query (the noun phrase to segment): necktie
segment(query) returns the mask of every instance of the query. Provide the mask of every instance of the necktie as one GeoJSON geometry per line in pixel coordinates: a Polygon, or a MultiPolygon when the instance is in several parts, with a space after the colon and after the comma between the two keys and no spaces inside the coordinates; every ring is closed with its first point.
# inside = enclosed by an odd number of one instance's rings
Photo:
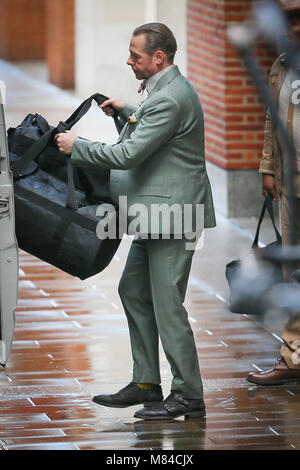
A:
{"type": "Polygon", "coordinates": [[[143,80],[140,85],[139,90],[138,88],[138,93],[144,92],[144,91],[146,87],[146,80],[143,80]]]}

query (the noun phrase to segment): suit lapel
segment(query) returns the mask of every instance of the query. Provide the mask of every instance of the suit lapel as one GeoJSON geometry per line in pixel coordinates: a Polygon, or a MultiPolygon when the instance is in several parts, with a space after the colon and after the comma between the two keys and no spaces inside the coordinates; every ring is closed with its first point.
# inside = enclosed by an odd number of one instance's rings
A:
{"type": "MultiPolygon", "coordinates": [[[[179,70],[178,66],[174,66],[159,79],[156,84],[154,88],[145,101],[145,102],[153,96],[156,92],[160,90],[177,77],[181,74],[179,70]]],[[[117,141],[117,143],[121,142],[123,140],[124,136],[125,135],[129,125],[127,121],[126,123],[121,131],[121,132],[117,141]]],[[[136,112],[136,116],[138,117],[140,109],[140,107],[138,107],[136,112]]]]}

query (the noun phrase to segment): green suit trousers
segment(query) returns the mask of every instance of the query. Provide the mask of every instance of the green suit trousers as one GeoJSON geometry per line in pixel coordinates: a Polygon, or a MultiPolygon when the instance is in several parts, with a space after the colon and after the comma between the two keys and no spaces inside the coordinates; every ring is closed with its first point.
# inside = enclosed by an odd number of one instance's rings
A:
{"type": "Polygon", "coordinates": [[[186,398],[195,399],[203,397],[203,389],[194,337],[188,318],[186,310],[183,306],[194,250],[186,250],[186,239],[138,239],[133,241],[119,285],[119,293],[128,321],[133,361],[133,381],[137,383],[152,383],[157,384],[161,382],[159,362],[159,336],[173,376],[171,391],[180,393],[186,398]]]}

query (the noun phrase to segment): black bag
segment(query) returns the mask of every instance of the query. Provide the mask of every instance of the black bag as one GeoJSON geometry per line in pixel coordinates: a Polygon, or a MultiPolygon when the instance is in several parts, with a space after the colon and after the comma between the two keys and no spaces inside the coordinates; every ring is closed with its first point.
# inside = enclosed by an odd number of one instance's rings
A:
{"type": "MultiPolygon", "coordinates": [[[[20,161],[21,166],[15,165],[12,169],[15,175],[22,172],[22,175],[31,174],[37,167],[67,183],[67,166],[66,157],[60,153],[56,144],[53,138],[55,134],[69,130],[85,115],[91,106],[93,99],[100,105],[108,98],[98,93],[83,101],[81,104],[65,122],[60,122],[56,128],[50,126],[46,120],[39,114],[28,114],[20,125],[15,128],[11,128],[7,130],[9,151],[18,156],[23,157],[20,161]],[[37,153],[37,148],[39,153],[36,162],[33,162],[32,155],[37,153]],[[24,164],[25,160],[29,163],[25,168],[24,164]],[[27,152],[26,156],[23,154],[27,152]],[[44,147],[42,151],[40,149],[44,147]]],[[[78,167],[74,169],[74,179],[75,187],[85,193],[88,197],[96,202],[101,201],[105,201],[110,202],[109,183],[110,171],[102,168],[84,169],[78,167]]],[[[114,118],[115,124],[120,133],[120,127],[119,114],[115,112],[114,118]]]]}
{"type": "MultiPolygon", "coordinates": [[[[242,266],[243,260],[237,259],[227,264],[225,273],[228,283],[230,291],[229,308],[231,312],[235,313],[248,314],[255,313],[253,310],[253,304],[255,304],[254,294],[260,294],[272,285],[283,281],[282,268],[282,263],[268,263],[268,270],[267,279],[264,273],[260,279],[252,279],[248,285],[243,284],[245,277],[243,274],[242,266]],[[246,290],[245,298],[252,299],[253,302],[243,300],[243,296],[246,290]]],[[[252,244],[252,251],[251,255],[257,260],[261,259],[266,252],[281,247],[282,243],[282,238],[275,224],[273,206],[271,196],[265,198],[259,219],[254,240],[252,244]],[[262,248],[258,248],[260,228],[266,211],[267,210],[271,219],[274,229],[276,237],[275,241],[262,248]]]]}
{"type": "MultiPolygon", "coordinates": [[[[55,134],[71,128],[87,111],[91,105],[92,99],[102,102],[107,98],[97,94],[84,101],[66,122],[60,122],[56,128],[50,127],[45,119],[38,115],[29,115],[17,129],[9,130],[9,144],[11,168],[14,174],[14,188],[16,235],[20,248],[74,276],[85,279],[102,271],[110,262],[120,243],[120,238],[112,239],[98,239],[96,232],[97,225],[101,219],[96,213],[97,209],[103,202],[112,204],[107,188],[109,183],[109,172],[103,173],[103,186],[107,185],[102,193],[102,185],[97,178],[91,181],[89,173],[83,181],[79,179],[77,183],[84,191],[76,190],[71,159],[59,153],[57,146],[52,142],[55,134]],[[55,173],[55,167],[51,166],[52,158],[62,162],[59,166],[57,162],[60,179],[50,173],[55,173]],[[42,167],[52,167],[50,172],[43,171],[42,167]],[[41,164],[38,158],[42,152],[44,160],[41,164]],[[86,180],[92,186],[93,192],[90,186],[86,186],[86,180]]],[[[115,214],[117,218],[117,208],[115,214]]]]}

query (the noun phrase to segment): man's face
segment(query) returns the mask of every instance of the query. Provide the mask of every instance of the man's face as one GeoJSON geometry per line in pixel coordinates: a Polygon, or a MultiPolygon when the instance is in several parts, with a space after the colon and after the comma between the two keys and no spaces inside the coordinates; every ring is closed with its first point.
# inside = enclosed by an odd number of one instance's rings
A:
{"type": "Polygon", "coordinates": [[[290,26],[290,30],[297,42],[300,46],[300,11],[299,9],[299,13],[292,15],[289,20],[290,26]]]}
{"type": "Polygon", "coordinates": [[[145,34],[140,34],[132,37],[129,50],[130,54],[126,64],[130,65],[135,75],[138,80],[142,80],[147,78],[155,74],[158,70],[156,62],[156,55],[151,56],[147,54],[144,50],[145,38],[146,40],[145,34]]]}

